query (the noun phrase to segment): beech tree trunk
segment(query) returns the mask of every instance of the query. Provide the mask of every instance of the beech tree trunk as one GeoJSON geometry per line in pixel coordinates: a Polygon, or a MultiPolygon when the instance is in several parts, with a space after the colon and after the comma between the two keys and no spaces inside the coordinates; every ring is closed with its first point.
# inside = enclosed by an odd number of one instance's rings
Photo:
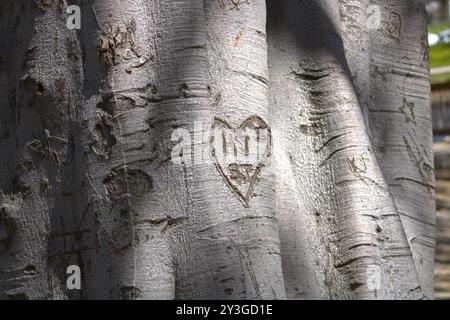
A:
{"type": "Polygon", "coordinates": [[[0,5],[0,286],[1,299],[426,299],[433,298],[435,205],[427,34],[424,5],[421,1],[383,0],[298,1],[290,0],[96,0],[76,1],[54,0],[1,0],[0,5]],[[215,128],[263,130],[267,149],[262,159],[250,164],[226,165],[216,158],[208,131],[215,128]],[[171,156],[181,139],[173,133],[187,130],[191,135],[192,156],[176,163],[171,156]],[[66,268],[72,264],[81,267],[81,290],[68,290],[66,268]],[[81,9],[81,30],[67,28],[67,5],[78,5],[81,9]],[[379,22],[369,9],[379,10],[379,22]]]}

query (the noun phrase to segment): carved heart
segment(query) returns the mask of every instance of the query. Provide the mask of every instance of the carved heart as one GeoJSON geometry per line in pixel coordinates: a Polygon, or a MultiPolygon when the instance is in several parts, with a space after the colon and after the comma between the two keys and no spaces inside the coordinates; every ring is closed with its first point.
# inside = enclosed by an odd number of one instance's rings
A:
{"type": "Polygon", "coordinates": [[[267,163],[271,155],[272,141],[271,130],[265,121],[258,116],[249,116],[237,129],[233,129],[228,123],[221,119],[215,118],[213,122],[209,141],[210,153],[216,167],[225,180],[230,189],[242,203],[245,207],[249,207],[249,203],[251,196],[259,177],[261,170],[267,163]]]}

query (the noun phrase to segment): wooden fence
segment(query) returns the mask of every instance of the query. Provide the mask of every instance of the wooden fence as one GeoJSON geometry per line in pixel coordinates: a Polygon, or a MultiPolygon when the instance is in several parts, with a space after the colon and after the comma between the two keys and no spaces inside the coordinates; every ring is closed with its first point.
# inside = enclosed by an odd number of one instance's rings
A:
{"type": "MultiPolygon", "coordinates": [[[[434,278],[435,299],[450,299],[450,142],[435,139],[434,149],[435,157],[437,197],[437,219],[436,242],[436,250],[434,278]]],[[[432,85],[432,112],[433,132],[435,136],[450,136],[450,81],[449,83],[435,84],[432,85]]]]}
{"type": "Polygon", "coordinates": [[[450,135],[450,82],[446,82],[448,83],[434,84],[432,86],[432,113],[433,131],[434,135],[450,135]]]}

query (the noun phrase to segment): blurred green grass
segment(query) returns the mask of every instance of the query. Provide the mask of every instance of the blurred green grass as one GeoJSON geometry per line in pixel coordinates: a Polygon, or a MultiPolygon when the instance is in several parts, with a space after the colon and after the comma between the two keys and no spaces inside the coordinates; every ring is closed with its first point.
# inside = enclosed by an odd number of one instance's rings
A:
{"type": "MultiPolygon", "coordinates": [[[[430,48],[430,67],[433,68],[439,67],[446,66],[450,65],[450,43],[446,44],[444,43],[440,43],[430,48]]],[[[442,31],[450,28],[449,24],[438,24],[440,25],[428,26],[428,32],[437,34],[442,31]]],[[[450,81],[450,73],[446,74],[436,75],[432,76],[431,80],[433,83],[444,82],[450,81]]]]}
{"type": "Polygon", "coordinates": [[[433,68],[445,66],[450,65],[450,43],[446,44],[444,43],[440,43],[430,48],[430,64],[431,68],[433,68]]]}
{"type": "Polygon", "coordinates": [[[428,32],[433,33],[438,33],[445,30],[446,29],[450,28],[450,25],[446,23],[442,23],[444,24],[430,25],[428,27],[428,32]]]}
{"type": "Polygon", "coordinates": [[[439,83],[443,83],[450,82],[450,73],[445,74],[435,75],[431,76],[431,82],[434,84],[439,83]]]}

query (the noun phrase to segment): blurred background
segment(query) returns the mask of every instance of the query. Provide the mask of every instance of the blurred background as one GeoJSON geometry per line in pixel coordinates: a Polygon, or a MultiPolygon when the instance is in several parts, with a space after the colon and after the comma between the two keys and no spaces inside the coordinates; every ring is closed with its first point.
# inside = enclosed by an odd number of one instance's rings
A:
{"type": "Polygon", "coordinates": [[[425,0],[428,16],[428,37],[430,48],[431,83],[432,93],[432,111],[436,176],[437,198],[437,219],[435,279],[435,299],[450,299],[450,0],[425,0]]]}

